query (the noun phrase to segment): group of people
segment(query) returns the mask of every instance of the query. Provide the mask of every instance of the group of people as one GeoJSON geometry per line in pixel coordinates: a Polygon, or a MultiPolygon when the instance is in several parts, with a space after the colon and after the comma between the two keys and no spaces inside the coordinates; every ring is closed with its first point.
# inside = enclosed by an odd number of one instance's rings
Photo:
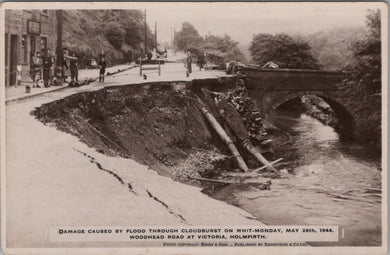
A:
{"type": "MultiPolygon", "coordinates": [[[[50,49],[43,48],[40,52],[33,52],[31,56],[30,69],[30,76],[33,82],[33,88],[40,88],[39,80],[43,79],[44,87],[49,88],[52,84],[56,84],[57,82],[55,75],[55,71],[56,55],[52,53],[50,49]]],[[[64,49],[63,54],[62,78],[64,83],[68,76],[68,72],[70,72],[71,81],[78,81],[78,59],[75,52],[71,52],[70,56],[68,51],[64,49]]]]}
{"type": "MultiPolygon", "coordinates": [[[[55,75],[55,70],[56,56],[48,49],[44,48],[41,52],[32,53],[31,59],[30,74],[31,78],[33,82],[33,88],[40,88],[39,81],[43,77],[44,87],[50,87],[53,83],[54,85],[58,84],[57,79],[55,75]]],[[[62,82],[65,82],[70,73],[71,83],[78,82],[78,71],[79,61],[77,56],[75,52],[70,52],[67,50],[63,50],[62,75],[62,82]]],[[[99,72],[99,82],[104,82],[105,71],[107,64],[105,54],[101,53],[98,58],[99,72]]],[[[188,78],[191,72],[192,74],[192,60],[193,58],[190,50],[187,50],[186,55],[184,62],[186,69],[186,74],[188,78]]],[[[204,54],[197,56],[197,63],[200,69],[200,70],[204,67],[205,61],[204,54]]]]}
{"type": "Polygon", "coordinates": [[[54,61],[55,63],[55,58],[48,49],[44,49],[40,52],[32,53],[30,65],[30,75],[33,82],[33,88],[37,87],[40,88],[39,81],[42,77],[43,78],[45,87],[50,87],[50,81],[54,72],[52,68],[54,61]]]}
{"type": "MultiPolygon", "coordinates": [[[[186,76],[189,77],[189,74],[192,73],[192,61],[193,59],[192,54],[190,50],[187,50],[185,60],[184,58],[184,63],[186,70],[186,76]]],[[[199,53],[196,57],[197,58],[197,62],[196,63],[201,71],[205,64],[206,63],[205,56],[203,53],[199,53]]]]}

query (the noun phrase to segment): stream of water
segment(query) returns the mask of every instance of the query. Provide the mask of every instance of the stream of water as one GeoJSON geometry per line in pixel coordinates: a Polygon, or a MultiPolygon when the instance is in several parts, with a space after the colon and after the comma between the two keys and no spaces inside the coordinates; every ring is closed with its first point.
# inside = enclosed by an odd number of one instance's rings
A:
{"type": "Polygon", "coordinates": [[[346,245],[373,246],[381,244],[381,182],[380,157],[378,152],[361,146],[339,142],[339,136],[331,127],[324,125],[315,119],[304,114],[296,115],[278,112],[270,117],[274,125],[291,134],[291,140],[275,150],[275,158],[283,157],[285,165],[279,165],[278,168],[288,168],[289,172],[282,175],[281,179],[273,179],[270,190],[258,190],[253,187],[249,187],[238,189],[226,187],[213,194],[216,198],[225,200],[247,211],[268,225],[338,225],[340,230],[343,229],[344,235],[340,235],[338,243],[317,243],[311,245],[346,245]]]}

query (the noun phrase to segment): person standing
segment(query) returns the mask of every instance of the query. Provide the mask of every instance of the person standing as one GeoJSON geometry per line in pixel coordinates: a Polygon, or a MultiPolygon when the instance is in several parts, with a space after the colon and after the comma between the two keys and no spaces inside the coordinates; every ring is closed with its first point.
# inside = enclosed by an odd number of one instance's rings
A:
{"type": "Polygon", "coordinates": [[[104,78],[106,65],[105,56],[103,53],[100,58],[99,63],[98,63],[100,67],[99,74],[99,82],[103,82],[104,84],[104,78]]]}
{"type": "Polygon", "coordinates": [[[74,82],[74,81],[78,82],[78,58],[76,56],[75,52],[72,52],[71,57],[67,57],[70,59],[70,65],[71,81],[74,82]]]}
{"type": "Polygon", "coordinates": [[[37,79],[36,81],[37,75],[40,71],[39,63],[39,59],[36,53],[32,53],[31,57],[30,66],[30,76],[33,82],[33,88],[37,87],[40,88],[39,84],[37,79]]]}
{"type": "Polygon", "coordinates": [[[55,69],[56,57],[54,53],[49,49],[48,50],[48,55],[50,56],[52,64],[51,69],[50,67],[49,85],[53,85],[54,83],[55,73],[55,69]]]}
{"type": "Polygon", "coordinates": [[[64,49],[63,52],[63,60],[62,65],[63,63],[62,70],[62,75],[63,83],[65,83],[67,78],[68,77],[70,76],[69,72],[69,64],[70,66],[69,59],[69,54],[68,50],[64,49]]]}
{"type": "Polygon", "coordinates": [[[50,78],[50,74],[52,65],[52,57],[49,53],[47,49],[45,49],[43,50],[42,59],[42,67],[43,73],[44,87],[46,88],[50,87],[50,83],[49,82],[50,78]]]}
{"type": "Polygon", "coordinates": [[[187,54],[185,60],[186,74],[188,78],[189,76],[189,74],[192,73],[192,58],[190,50],[187,50],[187,54]]]}
{"type": "Polygon", "coordinates": [[[36,54],[37,60],[37,66],[36,66],[38,78],[37,81],[37,85],[35,86],[40,88],[39,83],[39,82],[42,78],[42,63],[41,52],[37,52],[36,54]]]}

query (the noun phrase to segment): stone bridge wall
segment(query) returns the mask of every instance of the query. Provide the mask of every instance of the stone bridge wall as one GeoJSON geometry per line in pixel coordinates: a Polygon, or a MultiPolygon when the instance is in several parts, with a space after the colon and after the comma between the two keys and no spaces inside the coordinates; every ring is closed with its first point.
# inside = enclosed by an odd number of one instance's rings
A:
{"type": "Polygon", "coordinates": [[[262,113],[263,117],[266,118],[277,108],[282,104],[290,100],[306,95],[315,95],[320,97],[330,105],[339,121],[338,131],[357,138],[364,124],[362,119],[357,117],[357,112],[351,107],[354,100],[360,100],[356,98],[351,98],[348,94],[341,92],[336,84],[340,82],[347,77],[347,73],[337,72],[318,71],[306,70],[292,70],[282,69],[268,70],[249,68],[241,68],[240,72],[245,74],[248,79],[248,85],[250,92],[250,96],[254,99],[262,113]]]}
{"type": "Polygon", "coordinates": [[[290,100],[306,95],[313,95],[317,96],[321,98],[330,105],[339,121],[339,124],[337,128],[337,131],[344,134],[346,136],[355,138],[358,136],[359,124],[359,120],[352,109],[350,109],[350,105],[348,102],[349,98],[345,98],[336,91],[261,91],[251,90],[250,95],[255,101],[261,111],[263,117],[266,118],[276,109],[284,103],[290,100]]]}

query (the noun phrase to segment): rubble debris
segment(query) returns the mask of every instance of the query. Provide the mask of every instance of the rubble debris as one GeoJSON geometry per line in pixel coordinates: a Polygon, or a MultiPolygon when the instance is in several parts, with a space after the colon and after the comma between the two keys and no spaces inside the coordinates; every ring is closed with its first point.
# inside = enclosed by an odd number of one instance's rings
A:
{"type": "Polygon", "coordinates": [[[174,175],[174,179],[186,182],[194,177],[205,177],[214,176],[218,175],[220,171],[225,171],[230,168],[235,164],[232,158],[228,158],[216,150],[211,151],[209,150],[197,150],[189,154],[189,156],[184,159],[176,165],[171,167],[174,175]]]}
{"type": "Polygon", "coordinates": [[[266,141],[269,140],[267,136],[266,127],[260,114],[260,111],[249,96],[246,88],[247,82],[245,76],[238,72],[236,78],[236,83],[234,89],[225,93],[217,93],[213,92],[214,99],[216,104],[218,104],[222,101],[225,101],[230,104],[236,109],[240,116],[244,124],[246,129],[249,133],[250,141],[256,146],[262,146],[264,150],[270,150],[271,141],[266,141]]]}

